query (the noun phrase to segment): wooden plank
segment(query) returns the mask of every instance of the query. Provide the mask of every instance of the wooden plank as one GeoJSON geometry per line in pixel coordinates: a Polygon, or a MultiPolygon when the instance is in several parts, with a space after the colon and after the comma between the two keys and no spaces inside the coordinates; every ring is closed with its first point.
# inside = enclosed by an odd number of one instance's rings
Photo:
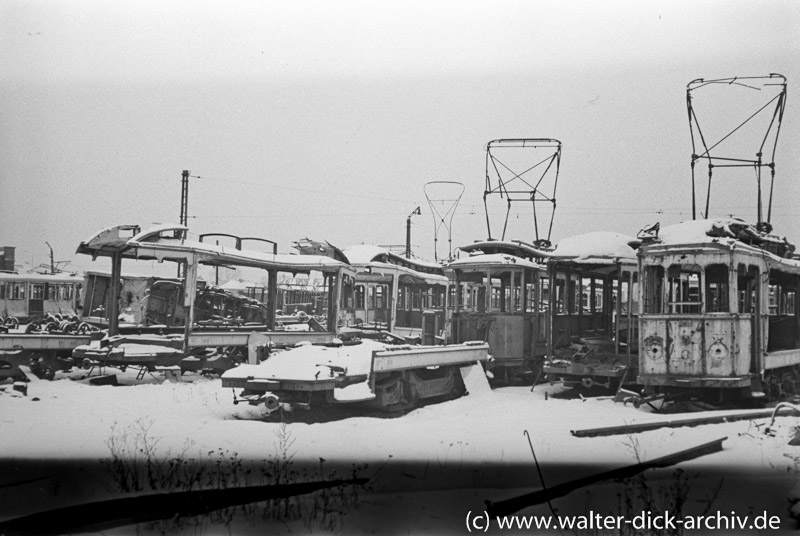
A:
{"type": "Polygon", "coordinates": [[[685,461],[690,460],[722,450],[722,442],[728,437],[724,437],[713,441],[663,457],[633,465],[615,469],[559,484],[555,486],[505,500],[496,502],[486,501],[488,514],[494,517],[510,515],[527,507],[537,505],[566,495],[575,490],[604,481],[630,478],[648,469],[668,467],[685,461]]]}
{"type": "MultiPolygon", "coordinates": [[[[767,418],[773,416],[774,408],[754,411],[710,416],[705,416],[665,421],[648,422],[625,425],[577,430],[572,430],[571,434],[576,437],[592,437],[618,435],[644,432],[664,428],[673,428],[711,424],[716,424],[750,419],[767,418]]],[[[783,408],[778,411],[779,416],[800,415],[798,411],[791,408],[783,408]]]]}

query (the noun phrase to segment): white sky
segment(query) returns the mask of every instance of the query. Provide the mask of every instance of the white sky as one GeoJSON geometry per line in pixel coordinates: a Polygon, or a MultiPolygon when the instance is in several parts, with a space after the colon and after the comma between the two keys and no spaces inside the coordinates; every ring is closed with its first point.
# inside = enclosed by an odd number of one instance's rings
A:
{"type": "MultiPolygon", "coordinates": [[[[47,240],[55,249],[56,260],[71,260],[74,268],[90,268],[90,259],[73,255],[78,243],[101,228],[117,224],[178,221],[181,170],[192,170],[189,201],[190,227],[193,233],[220,232],[270,238],[288,252],[292,241],[306,236],[338,245],[404,243],[406,217],[419,205],[423,213],[412,220],[415,253],[433,259],[433,219],[422,189],[429,181],[460,181],[467,187],[453,222],[453,246],[487,237],[483,203],[485,143],[496,138],[558,138],[564,145],[553,238],[602,229],[633,235],[649,222],[673,223],[691,217],[690,142],[685,103],[685,85],[693,79],[782,73],[789,81],[789,95],[777,155],[777,186],[772,220],[777,232],[800,242],[800,188],[797,184],[800,117],[791,90],[800,79],[800,3],[794,1],[468,2],[55,2],[2,0],[0,12],[0,245],[17,246],[17,262],[47,263],[47,240]]],[[[734,214],[755,220],[755,191],[751,177],[727,183],[721,180],[712,200],[712,215],[734,214]]]]}

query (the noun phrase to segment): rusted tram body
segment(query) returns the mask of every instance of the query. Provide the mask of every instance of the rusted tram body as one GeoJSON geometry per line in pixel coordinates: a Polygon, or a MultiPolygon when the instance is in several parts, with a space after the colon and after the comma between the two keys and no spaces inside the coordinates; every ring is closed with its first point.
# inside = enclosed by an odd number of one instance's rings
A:
{"type": "Polygon", "coordinates": [[[476,340],[488,342],[493,360],[489,365],[505,379],[522,374],[538,374],[541,368],[548,334],[547,307],[549,300],[549,280],[545,261],[547,252],[530,244],[492,240],[463,246],[458,249],[470,255],[447,264],[451,280],[449,295],[449,311],[451,315],[451,338],[456,344],[476,340]]]}
{"type": "Polygon", "coordinates": [[[694,220],[665,228],[645,240],[638,254],[642,279],[640,298],[643,308],[640,318],[640,363],[638,380],[649,392],[668,395],[692,393],[713,401],[744,397],[779,399],[798,393],[800,385],[800,304],[797,297],[800,284],[800,260],[793,256],[794,247],[783,239],[760,232],[739,219],[694,220]]]}
{"type": "Polygon", "coordinates": [[[548,305],[550,327],[544,372],[550,380],[562,380],[568,384],[581,384],[587,388],[597,384],[614,389],[627,378],[635,380],[638,361],[637,325],[638,309],[638,269],[636,251],[639,241],[633,237],[611,232],[592,232],[560,240],[549,258],[548,265],[550,291],[548,305]]]}

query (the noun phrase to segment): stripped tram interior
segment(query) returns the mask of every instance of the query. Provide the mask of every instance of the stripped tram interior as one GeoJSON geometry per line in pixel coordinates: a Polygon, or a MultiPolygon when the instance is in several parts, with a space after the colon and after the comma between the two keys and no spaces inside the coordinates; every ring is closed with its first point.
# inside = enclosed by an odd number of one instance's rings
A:
{"type": "Polygon", "coordinates": [[[636,238],[612,232],[593,232],[560,240],[549,258],[548,267],[551,291],[548,307],[550,314],[551,335],[548,339],[547,361],[543,369],[549,380],[560,380],[573,385],[579,384],[589,389],[596,384],[611,390],[626,382],[634,383],[638,366],[638,268],[636,250],[640,244],[636,238]]]}

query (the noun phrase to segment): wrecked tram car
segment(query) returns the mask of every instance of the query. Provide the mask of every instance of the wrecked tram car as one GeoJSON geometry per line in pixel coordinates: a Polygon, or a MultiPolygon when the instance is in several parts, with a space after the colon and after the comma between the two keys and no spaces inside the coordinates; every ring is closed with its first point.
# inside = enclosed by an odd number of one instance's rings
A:
{"type": "Polygon", "coordinates": [[[546,346],[548,327],[546,310],[549,299],[549,282],[545,260],[549,254],[546,250],[521,241],[504,241],[489,240],[475,243],[458,248],[470,256],[448,263],[447,268],[451,275],[448,305],[451,315],[451,334],[453,342],[460,343],[477,340],[488,342],[493,359],[489,365],[505,381],[516,375],[539,375],[546,346]]]}
{"type": "Polygon", "coordinates": [[[638,270],[636,250],[640,242],[633,237],[613,232],[592,232],[560,240],[550,256],[548,266],[550,291],[548,304],[550,327],[547,351],[548,358],[543,369],[549,380],[563,380],[565,384],[582,385],[587,388],[597,384],[614,390],[624,382],[632,382],[636,379],[637,358],[638,270]]]}
{"type": "Polygon", "coordinates": [[[643,237],[639,258],[642,277],[641,298],[643,309],[640,319],[640,367],[638,380],[651,395],[668,396],[690,394],[713,402],[742,398],[778,400],[797,393],[800,385],[800,305],[797,300],[800,283],[800,261],[793,254],[795,248],[784,239],[761,232],[740,220],[732,219],[690,221],[663,228],[643,237]]]}

